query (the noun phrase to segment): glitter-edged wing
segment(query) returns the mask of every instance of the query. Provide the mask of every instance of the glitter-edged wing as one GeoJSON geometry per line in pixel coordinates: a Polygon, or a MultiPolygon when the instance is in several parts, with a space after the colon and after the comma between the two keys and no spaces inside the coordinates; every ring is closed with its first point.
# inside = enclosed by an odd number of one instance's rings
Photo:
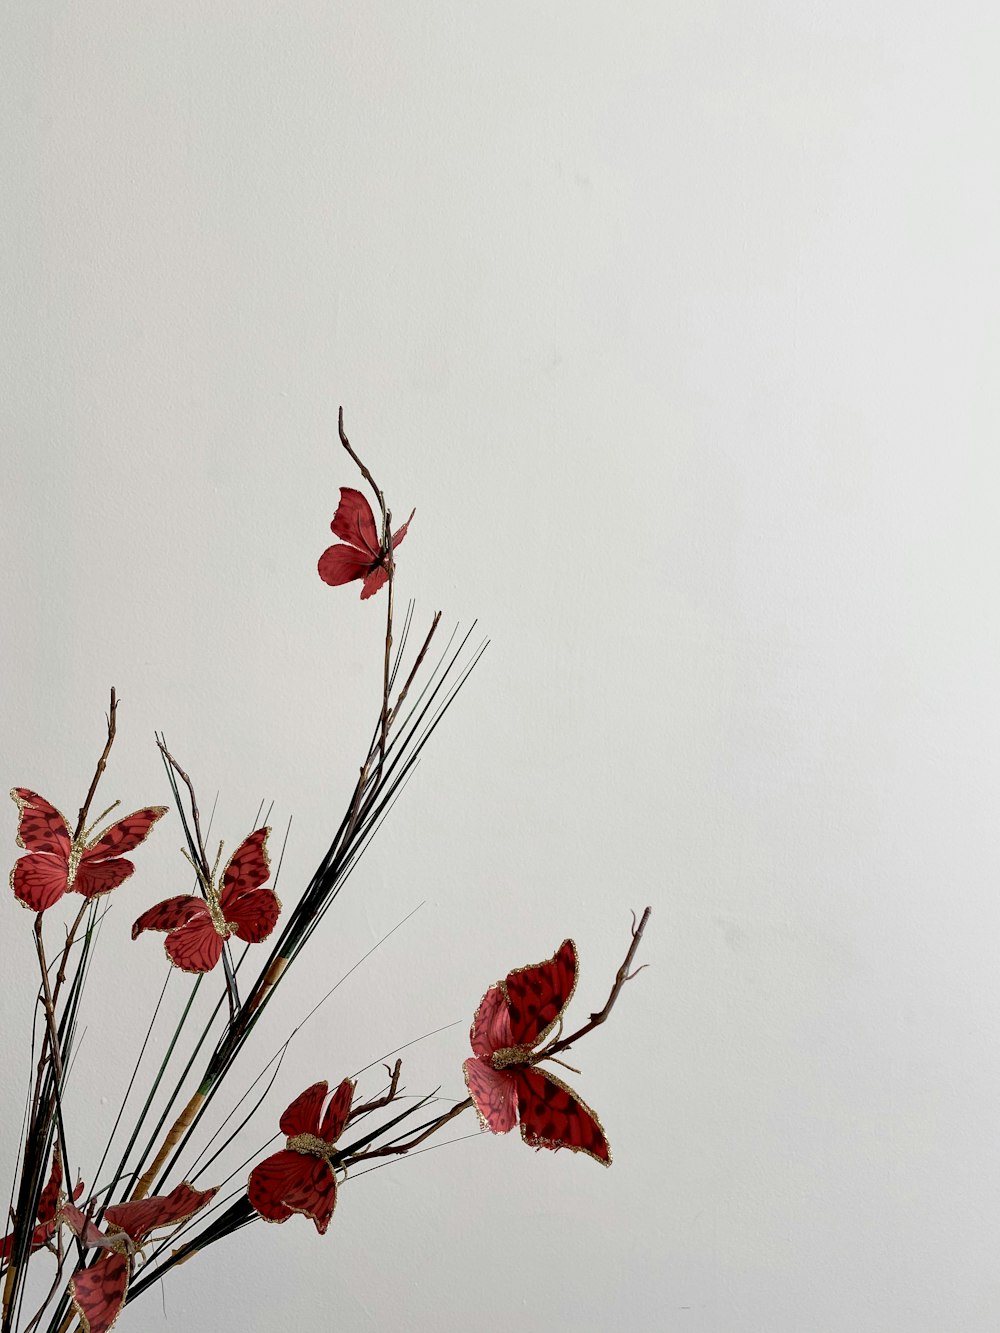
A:
{"type": "Polygon", "coordinates": [[[25,906],[38,913],[55,904],[67,890],[69,863],[72,842],[67,822],[58,810],[38,794],[26,788],[12,788],[10,794],[18,808],[18,829],[16,841],[28,854],[18,859],[11,872],[9,881],[16,898],[25,906]]]}
{"type": "Polygon", "coordinates": [[[611,1150],[596,1116],[561,1079],[537,1067],[519,1067],[514,1072],[522,1138],[530,1147],[555,1149],[564,1147],[587,1154],[608,1167],[611,1163],[611,1150]]]}
{"type": "Polygon", "coordinates": [[[473,1057],[464,1061],[463,1068],[466,1084],[475,1106],[482,1126],[494,1133],[507,1133],[515,1126],[518,1101],[517,1085],[511,1070],[495,1070],[486,1058],[473,1057]]]}
{"type": "Polygon", "coordinates": [[[474,1016],[470,1033],[472,1049],[476,1055],[489,1059],[495,1051],[513,1045],[510,1017],[503,991],[499,985],[495,985],[486,992],[474,1016]]]}
{"type": "Polygon", "coordinates": [[[107,1333],[115,1323],[125,1301],[130,1275],[130,1259],[126,1253],[110,1253],[90,1266],[77,1271],[70,1280],[69,1290],[84,1333],[107,1333]]]}
{"type": "Polygon", "coordinates": [[[247,1190],[250,1203],[259,1214],[270,1222],[285,1222],[296,1212],[311,1217],[319,1234],[325,1234],[336,1205],[336,1179],[329,1160],[285,1149],[272,1155],[257,1165],[250,1174],[247,1190]]]}
{"type": "Polygon", "coordinates": [[[277,921],[281,905],[273,890],[260,887],[271,876],[266,842],[270,830],[266,827],[254,831],[237,849],[228,863],[223,874],[220,896],[220,907],[224,918],[238,938],[248,943],[260,943],[270,935],[277,921]]]}
{"type": "Polygon", "coordinates": [[[170,961],[180,969],[194,973],[211,971],[218,962],[222,952],[223,940],[216,930],[206,903],[195,895],[180,895],[157,904],[139,917],[132,926],[132,939],[147,930],[167,931],[164,947],[170,961]]]}
{"type": "Polygon", "coordinates": [[[72,888],[88,899],[107,892],[118,886],[134,873],[134,865],[124,854],[134,851],[148,836],[154,824],[167,812],[167,807],[144,807],[112,824],[94,839],[83,851],[72,888]]]}
{"type": "Polygon", "coordinates": [[[38,794],[26,788],[12,788],[10,794],[19,810],[17,845],[30,852],[54,855],[68,862],[72,841],[66,819],[58,810],[38,794]]]}
{"type": "Polygon", "coordinates": [[[104,1216],[108,1223],[124,1232],[137,1244],[141,1244],[154,1230],[177,1225],[188,1220],[204,1207],[217,1194],[217,1188],[198,1190],[184,1180],[167,1195],[129,1201],[107,1207],[104,1216]]]}
{"type": "MultiPolygon", "coordinates": [[[[58,1224],[57,1215],[59,1196],[63,1180],[62,1162],[58,1148],[53,1148],[50,1178],[40,1194],[36,1215],[39,1224],[33,1231],[30,1246],[33,1251],[43,1246],[54,1234],[58,1224]]],[[[14,1235],[11,1233],[0,1239],[0,1261],[7,1261],[12,1255],[14,1235]]],[[[74,1190],[74,1198],[78,1198],[84,1187],[81,1181],[74,1190]]]]}
{"type": "Polygon", "coordinates": [[[303,1134],[319,1135],[322,1107],[328,1092],[328,1082],[323,1080],[309,1087],[290,1104],[282,1115],[279,1123],[281,1132],[288,1138],[303,1134]]]}
{"type": "Polygon", "coordinates": [[[513,1044],[536,1048],[547,1038],[575,991],[577,972],[577,955],[574,941],[566,939],[551,959],[539,964],[515,969],[509,973],[501,986],[506,996],[513,1044]]]}
{"type": "Polygon", "coordinates": [[[349,1115],[355,1087],[354,1080],[344,1079],[334,1092],[320,1125],[319,1136],[324,1142],[333,1143],[339,1138],[345,1127],[349,1115]]]}

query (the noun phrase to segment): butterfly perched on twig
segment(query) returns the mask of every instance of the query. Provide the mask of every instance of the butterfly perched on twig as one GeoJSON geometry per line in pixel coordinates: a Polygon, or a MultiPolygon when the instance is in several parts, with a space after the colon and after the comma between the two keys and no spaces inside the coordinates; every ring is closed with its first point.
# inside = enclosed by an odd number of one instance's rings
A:
{"type": "MultiPolygon", "coordinates": [[[[325,583],[335,586],[362,579],[361,599],[367,599],[376,593],[388,580],[389,552],[378,530],[372,508],[363,494],[355,489],[342,487],[340,491],[341,498],[331,524],[334,535],[344,540],[330,547],[320,556],[317,572],[325,583]]],[[[391,546],[394,551],[406,534],[415,509],[404,524],[392,535],[391,546]]]]}
{"type": "Polygon", "coordinates": [[[473,1057],[464,1062],[465,1081],[483,1127],[494,1133],[507,1133],[519,1120],[522,1138],[532,1147],[581,1151],[609,1166],[612,1153],[597,1117],[559,1077],[537,1066],[548,1055],[544,1043],[559,1023],[576,987],[577,955],[574,942],[567,938],[553,957],[539,964],[515,969],[486,992],[474,1017],[471,1030],[473,1057]]]}
{"type": "Polygon", "coordinates": [[[203,884],[205,896],[181,895],[162,901],[141,915],[132,926],[132,939],[147,930],[167,931],[164,947],[170,961],[181,970],[200,973],[212,970],[219,961],[225,941],[233,934],[246,943],[259,943],[268,937],[276,924],[281,905],[275,893],[263,887],[270,875],[266,843],[270,828],[264,827],[252,832],[234,852],[223,871],[220,888],[216,889],[214,872],[203,884]]]}
{"type": "Polygon", "coordinates": [[[331,1158],[349,1117],[355,1085],[351,1079],[344,1079],[334,1092],[324,1114],[322,1106],[329,1092],[326,1080],[312,1085],[290,1104],[280,1119],[280,1130],[286,1137],[286,1148],[268,1157],[253,1168],[248,1181],[248,1198],[255,1210],[268,1222],[284,1222],[297,1212],[311,1217],[320,1235],[326,1232],[336,1204],[337,1185],[331,1158]]]}
{"type": "Polygon", "coordinates": [[[166,806],[145,807],[113,823],[97,836],[91,837],[94,827],[116,806],[112,806],[88,829],[74,837],[64,816],[40,795],[26,788],[13,788],[10,793],[19,810],[17,843],[29,853],[18,859],[10,874],[10,883],[17,900],[35,912],[45,911],[71,890],[89,899],[111,891],[133,874],[135,865],[125,857],[145,840],[156,821],[166,813],[166,806]]]}

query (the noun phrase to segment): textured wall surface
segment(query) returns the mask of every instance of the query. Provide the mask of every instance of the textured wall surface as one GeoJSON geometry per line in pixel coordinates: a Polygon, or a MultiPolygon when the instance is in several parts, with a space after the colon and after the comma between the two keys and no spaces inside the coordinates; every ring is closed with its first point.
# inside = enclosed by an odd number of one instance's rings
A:
{"type": "MultiPolygon", "coordinates": [[[[296,1040],[247,1140],[247,1154],[306,1082],[339,1078],[429,1030],[457,1024],[407,1051],[407,1085],[459,1096],[468,1022],[486,984],[575,936],[582,958],[579,1011],[601,1004],[627,941],[630,908],[654,905],[642,972],[609,1025],[579,1048],[577,1085],[607,1126],[615,1167],[478,1136],[349,1183],[325,1239],[303,1221],[250,1229],[187,1266],[124,1316],[122,1329],[665,1330],[680,1333],[963,1333],[1000,1327],[1000,611],[998,607],[1000,110],[996,5],[801,0],[456,4],[20,0],[0,15],[3,560],[0,727],[4,782],[36,786],[65,810],[78,807],[101,743],[108,686],[123,697],[107,792],[128,807],[169,797],[151,734],[162,727],[232,846],[265,799],[292,829],[279,886],[287,899],[307,880],[345,804],[378,705],[382,608],[316,579],[339,486],[357,480],[336,443],[336,405],[398,512],[418,510],[399,563],[399,596],[453,624],[477,617],[493,645],[232,1083],[234,1101],[303,1012],[418,902],[422,909],[349,978],[296,1040]]],[[[157,831],[104,925],[68,1107],[81,1170],[92,1171],[165,972],[157,939],[128,940],[136,911],[188,886],[176,817],[157,831]]],[[[29,1057],[20,1043],[35,993],[28,920],[9,896],[0,906],[3,955],[0,1175],[11,1172],[29,1057]]],[[[0,829],[13,861],[14,807],[0,829]]]]}

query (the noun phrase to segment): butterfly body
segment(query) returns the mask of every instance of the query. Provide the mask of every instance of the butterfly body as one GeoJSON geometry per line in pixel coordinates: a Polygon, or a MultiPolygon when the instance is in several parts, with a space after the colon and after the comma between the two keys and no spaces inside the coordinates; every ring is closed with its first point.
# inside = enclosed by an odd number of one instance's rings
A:
{"type": "Polygon", "coordinates": [[[266,843],[270,830],[265,827],[255,831],[241,843],[227,864],[218,888],[210,877],[203,885],[205,896],[181,895],[160,902],[137,919],[132,928],[133,939],[146,930],[166,931],[164,946],[169,960],[180,969],[194,973],[211,971],[218,962],[225,942],[233,935],[248,943],[258,943],[269,936],[278,918],[281,904],[273,890],[262,887],[270,876],[266,843]]]}
{"type": "Polygon", "coordinates": [[[74,891],[89,899],[111,891],[132,875],[135,866],[126,856],[146,839],[154,823],[166,813],[166,807],[146,807],[113,823],[91,839],[84,830],[75,836],[71,835],[67,820],[57,809],[37,793],[27,788],[13,788],[10,793],[19,811],[17,843],[28,853],[17,861],[10,875],[10,883],[16,899],[35,913],[46,910],[60,900],[66,892],[74,891]]]}
{"type": "Polygon", "coordinates": [[[580,1151],[610,1166],[611,1151],[596,1115],[560,1078],[538,1065],[548,1055],[544,1044],[561,1019],[576,986],[577,958],[574,942],[566,939],[550,960],[513,971],[502,981],[489,988],[475,1014],[470,1035],[474,1055],[463,1064],[466,1083],[483,1127],[494,1133],[507,1133],[519,1122],[523,1140],[532,1147],[580,1151]]]}

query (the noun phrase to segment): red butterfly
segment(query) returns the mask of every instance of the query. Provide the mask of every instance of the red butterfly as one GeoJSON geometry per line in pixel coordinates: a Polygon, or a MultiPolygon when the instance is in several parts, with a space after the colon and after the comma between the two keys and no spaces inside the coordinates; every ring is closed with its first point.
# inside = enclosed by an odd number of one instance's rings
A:
{"type": "MultiPolygon", "coordinates": [[[[36,1214],[38,1223],[33,1232],[30,1244],[31,1252],[46,1245],[54,1234],[61,1220],[61,1211],[66,1202],[66,1197],[61,1195],[63,1176],[61,1157],[58,1148],[54,1148],[50,1178],[40,1196],[36,1214]]],[[[6,1261],[11,1258],[14,1237],[12,1233],[0,1240],[0,1260],[6,1261]]],[[[81,1180],[74,1189],[73,1198],[77,1199],[85,1188],[81,1180]]]]}
{"type": "Polygon", "coordinates": [[[318,1233],[325,1234],[334,1211],[337,1189],[335,1173],[330,1160],[335,1151],[335,1144],[348,1121],[355,1083],[345,1078],[334,1092],[325,1113],[321,1115],[329,1084],[325,1081],[314,1084],[293,1101],[281,1117],[280,1129],[287,1137],[287,1148],[268,1157],[253,1169],[248,1180],[248,1198],[255,1210],[269,1222],[284,1222],[296,1212],[312,1217],[318,1233]]]}
{"type": "MultiPolygon", "coordinates": [[[[363,494],[351,488],[340,488],[341,499],[331,524],[334,535],[344,539],[346,543],[330,546],[321,556],[318,563],[318,573],[325,583],[336,586],[358,579],[363,579],[361,599],[368,599],[385,584],[388,578],[388,550],[383,547],[371,506],[363,494]]],[[[416,510],[392,537],[391,544],[393,551],[401,543],[416,510]]]]}
{"type": "Polygon", "coordinates": [[[134,1253],[156,1229],[176,1226],[188,1220],[215,1196],[217,1189],[199,1191],[184,1181],[168,1195],[111,1205],[105,1209],[104,1217],[114,1230],[109,1234],[102,1233],[81,1210],[70,1204],[64,1206],[61,1217],[86,1246],[101,1246],[110,1252],[88,1267],[80,1268],[69,1281],[69,1292],[85,1333],[108,1333],[124,1305],[131,1273],[134,1253]]]}
{"type": "Polygon", "coordinates": [[[172,964],[186,971],[200,973],[210,971],[219,962],[224,942],[233,934],[247,943],[258,943],[267,938],[276,924],[281,905],[275,893],[261,887],[270,876],[266,842],[270,829],[266,827],[254,831],[237,849],[225,867],[219,891],[211,880],[205,884],[205,898],[194,895],[181,895],[164,900],[141,915],[132,926],[132,939],[148,929],[168,932],[163,945],[172,964]]]}
{"type": "Polygon", "coordinates": [[[112,824],[88,843],[86,830],[76,840],[71,836],[67,821],[57,809],[36,793],[26,788],[13,788],[10,793],[19,810],[18,844],[29,853],[16,862],[10,876],[11,886],[18,900],[33,911],[41,912],[54,905],[70,889],[88,898],[109,892],[134,873],[134,864],[123,855],[132,851],[146,839],[153,825],[166,811],[166,807],[146,807],[112,824]]]}
{"type": "Polygon", "coordinates": [[[464,1061],[465,1080],[483,1126],[494,1133],[507,1133],[519,1118],[522,1138],[532,1147],[555,1149],[565,1147],[585,1153],[608,1166],[611,1162],[611,1150],[595,1114],[556,1076],[536,1066],[547,1054],[541,1046],[561,1018],[576,986],[577,956],[574,941],[567,939],[552,958],[540,964],[516,969],[487,991],[472,1021],[471,1038],[474,1057],[464,1061]]]}

